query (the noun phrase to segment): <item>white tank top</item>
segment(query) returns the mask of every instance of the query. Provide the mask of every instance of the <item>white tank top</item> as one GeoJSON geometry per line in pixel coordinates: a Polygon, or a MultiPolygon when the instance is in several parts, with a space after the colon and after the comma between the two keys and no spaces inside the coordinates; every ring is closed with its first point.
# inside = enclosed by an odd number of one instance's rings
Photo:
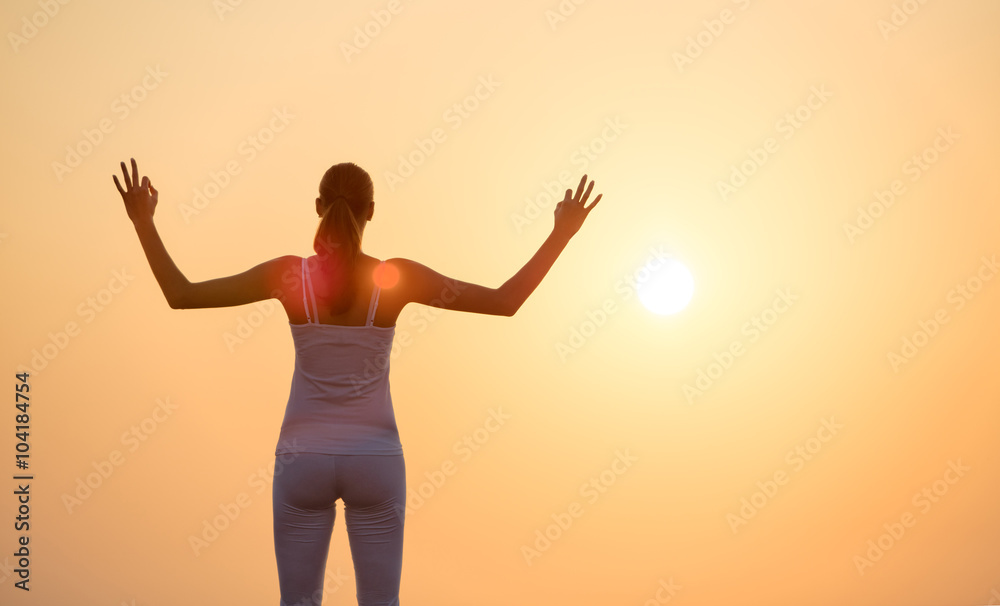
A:
{"type": "Polygon", "coordinates": [[[373,290],[365,326],[348,326],[317,323],[318,312],[306,261],[302,258],[303,298],[307,319],[305,324],[290,324],[295,350],[295,363],[290,392],[275,454],[303,452],[343,455],[398,455],[403,453],[394,416],[389,386],[389,363],[395,327],[380,327],[372,325],[381,289],[377,284],[373,290]]]}

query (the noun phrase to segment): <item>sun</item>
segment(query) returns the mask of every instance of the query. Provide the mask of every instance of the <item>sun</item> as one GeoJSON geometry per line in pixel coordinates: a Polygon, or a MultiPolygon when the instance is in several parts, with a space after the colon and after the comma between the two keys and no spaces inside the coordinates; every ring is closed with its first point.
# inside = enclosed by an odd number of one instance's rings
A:
{"type": "Polygon", "coordinates": [[[643,280],[637,280],[637,288],[640,301],[649,311],[661,315],[672,315],[684,309],[692,299],[694,291],[694,279],[689,270],[680,262],[672,258],[662,260],[655,259],[648,262],[645,267],[649,276],[643,280]]]}

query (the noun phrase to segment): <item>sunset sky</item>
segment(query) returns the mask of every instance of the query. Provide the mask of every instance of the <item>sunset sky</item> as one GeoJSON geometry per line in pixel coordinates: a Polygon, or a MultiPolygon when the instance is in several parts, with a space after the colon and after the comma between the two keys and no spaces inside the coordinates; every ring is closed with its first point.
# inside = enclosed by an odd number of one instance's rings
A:
{"type": "MultiPolygon", "coordinates": [[[[239,307],[172,310],[159,289],[111,177],[132,156],[160,193],[155,223],[176,266],[193,282],[236,274],[276,256],[312,254],[317,186],[327,167],[348,160],[368,170],[375,184],[375,213],[362,242],[367,255],[411,258],[451,277],[495,288],[527,262],[552,229],[554,203],[586,173],[603,199],[535,292],[513,317],[476,315],[409,304],[399,316],[390,376],[395,413],[406,458],[408,495],[401,596],[407,606],[622,605],[910,606],[1000,604],[1000,170],[1000,2],[841,1],[837,2],[520,0],[511,2],[184,0],[165,2],[8,0],[0,8],[3,32],[0,262],[5,290],[0,356],[13,392],[19,372],[30,371],[30,468],[18,471],[15,395],[0,420],[0,603],[32,605],[277,604],[279,597],[271,523],[274,452],[295,360],[287,316],[276,299],[239,307]],[[686,266],[695,288],[687,308],[669,316],[650,312],[637,297],[647,263],[669,258],[686,266]],[[19,537],[30,538],[30,592],[17,588],[19,537]],[[30,530],[15,530],[19,487],[30,479],[30,530]]],[[[338,505],[323,604],[357,604],[342,504],[338,505]]]]}

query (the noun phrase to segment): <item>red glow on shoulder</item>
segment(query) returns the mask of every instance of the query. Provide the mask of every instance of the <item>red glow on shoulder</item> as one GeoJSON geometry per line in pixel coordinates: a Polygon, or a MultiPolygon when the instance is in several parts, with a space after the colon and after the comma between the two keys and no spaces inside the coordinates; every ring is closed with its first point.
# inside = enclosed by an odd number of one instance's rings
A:
{"type": "Polygon", "coordinates": [[[397,268],[392,265],[386,264],[381,264],[374,269],[373,277],[374,283],[383,289],[387,289],[391,288],[397,284],[399,280],[399,273],[397,268]]]}

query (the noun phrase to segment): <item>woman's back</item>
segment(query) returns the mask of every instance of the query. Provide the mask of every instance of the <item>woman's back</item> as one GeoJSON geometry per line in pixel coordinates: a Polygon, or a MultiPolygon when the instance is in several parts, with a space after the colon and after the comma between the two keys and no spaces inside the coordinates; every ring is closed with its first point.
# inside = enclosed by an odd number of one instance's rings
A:
{"type": "MultiPolygon", "coordinates": [[[[375,286],[377,276],[395,272],[391,271],[382,272],[378,271],[383,262],[371,256],[359,254],[353,278],[356,296],[349,308],[338,314],[332,314],[323,301],[323,293],[329,292],[335,288],[320,267],[320,258],[317,254],[307,258],[292,256],[286,257],[282,281],[286,287],[278,298],[284,307],[290,323],[294,325],[307,323],[307,311],[314,321],[324,325],[359,326],[365,325],[369,306],[369,295],[375,286]],[[318,309],[318,315],[314,313],[311,303],[308,311],[303,302],[305,277],[302,264],[303,260],[318,309]]],[[[384,280],[379,280],[381,291],[373,323],[378,327],[393,327],[402,307],[396,300],[395,293],[384,280]]],[[[393,260],[385,262],[384,268],[392,267],[393,260]]]]}
{"type": "MultiPolygon", "coordinates": [[[[396,326],[378,326],[374,324],[382,289],[380,284],[370,284],[368,290],[359,287],[351,307],[337,316],[325,315],[316,295],[317,284],[314,279],[321,276],[318,265],[301,258],[300,271],[301,308],[304,322],[295,324],[291,312],[289,323],[295,347],[295,363],[289,397],[275,454],[295,452],[383,455],[403,454],[395,421],[388,379],[390,356],[396,326]],[[359,303],[364,303],[365,316],[360,324],[336,324],[328,320],[356,320],[359,303]]],[[[373,272],[357,271],[360,276],[371,276],[373,272]]]]}

